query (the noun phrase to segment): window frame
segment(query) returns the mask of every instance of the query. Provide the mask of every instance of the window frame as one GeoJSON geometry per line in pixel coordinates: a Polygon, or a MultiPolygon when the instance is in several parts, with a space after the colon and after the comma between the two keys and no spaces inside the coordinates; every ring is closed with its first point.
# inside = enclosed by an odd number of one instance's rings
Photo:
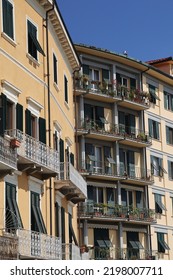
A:
{"type": "Polygon", "coordinates": [[[169,145],[173,145],[173,128],[166,125],[166,143],[169,145]]]}
{"type": "Polygon", "coordinates": [[[154,120],[149,118],[148,120],[149,132],[149,136],[156,140],[160,140],[160,122],[154,120]]]}
{"type": "Polygon", "coordinates": [[[159,232],[157,232],[157,237],[158,251],[160,253],[165,253],[166,250],[170,250],[169,246],[168,245],[165,240],[165,233],[159,232]]]}
{"type": "Polygon", "coordinates": [[[68,99],[68,80],[66,75],[64,75],[64,99],[67,105],[68,103],[69,100],[68,99]]]}
{"type": "Polygon", "coordinates": [[[170,93],[166,91],[163,92],[164,96],[164,109],[169,111],[173,112],[173,94],[170,93]],[[166,97],[166,101],[165,99],[166,97]]]}
{"type": "Polygon", "coordinates": [[[57,57],[53,51],[53,78],[54,84],[58,85],[58,61],[57,57]]]}

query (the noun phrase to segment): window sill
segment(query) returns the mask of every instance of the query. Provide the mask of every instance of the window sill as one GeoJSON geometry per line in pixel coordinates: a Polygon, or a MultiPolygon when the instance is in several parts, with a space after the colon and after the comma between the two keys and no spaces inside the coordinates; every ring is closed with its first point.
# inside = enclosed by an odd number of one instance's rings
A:
{"type": "Polygon", "coordinates": [[[67,102],[65,100],[64,103],[68,110],[70,109],[70,108],[67,102]]]}
{"type": "Polygon", "coordinates": [[[1,38],[2,37],[6,40],[14,47],[18,46],[17,45],[17,43],[5,33],[3,31],[1,34],[1,38]]]}
{"type": "Polygon", "coordinates": [[[53,85],[55,88],[57,92],[59,92],[59,88],[57,83],[54,82],[53,85]]]}
{"type": "Polygon", "coordinates": [[[33,57],[28,53],[27,52],[26,57],[33,63],[35,63],[33,64],[39,67],[40,65],[40,63],[33,57]]]}

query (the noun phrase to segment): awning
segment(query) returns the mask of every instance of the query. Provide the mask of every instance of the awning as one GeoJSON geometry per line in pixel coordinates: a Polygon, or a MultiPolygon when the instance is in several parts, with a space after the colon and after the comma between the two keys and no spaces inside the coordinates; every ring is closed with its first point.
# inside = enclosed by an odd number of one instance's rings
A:
{"type": "Polygon", "coordinates": [[[136,241],[133,240],[129,241],[129,242],[133,249],[144,249],[144,248],[141,243],[140,241],[136,241]]]}
{"type": "Polygon", "coordinates": [[[160,101],[160,98],[156,95],[155,91],[150,88],[149,92],[152,97],[160,101]]]}
{"type": "Polygon", "coordinates": [[[115,162],[113,158],[109,157],[108,159],[107,157],[108,162],[112,164],[115,164],[115,162]]]}
{"type": "Polygon", "coordinates": [[[96,157],[93,155],[88,155],[89,159],[92,161],[96,161],[96,157]]]}
{"type": "Polygon", "coordinates": [[[170,248],[167,243],[163,240],[158,239],[159,244],[166,250],[170,250],[170,248]]]}

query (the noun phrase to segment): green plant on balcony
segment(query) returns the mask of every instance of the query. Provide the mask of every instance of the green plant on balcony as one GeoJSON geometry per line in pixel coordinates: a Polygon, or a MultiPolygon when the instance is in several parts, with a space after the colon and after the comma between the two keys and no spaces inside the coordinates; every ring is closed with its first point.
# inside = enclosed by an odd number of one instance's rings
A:
{"type": "Polygon", "coordinates": [[[148,139],[146,134],[144,132],[140,132],[137,136],[137,140],[138,139],[142,141],[147,142],[148,139]]]}
{"type": "Polygon", "coordinates": [[[84,88],[88,86],[89,82],[89,77],[88,76],[84,74],[84,75],[81,76],[81,81],[83,84],[84,88]]]}

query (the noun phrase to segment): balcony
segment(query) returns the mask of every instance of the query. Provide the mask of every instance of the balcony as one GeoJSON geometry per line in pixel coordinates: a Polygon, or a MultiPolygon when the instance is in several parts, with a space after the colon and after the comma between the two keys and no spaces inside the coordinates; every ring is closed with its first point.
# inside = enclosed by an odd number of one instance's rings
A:
{"type": "Polygon", "coordinates": [[[30,175],[39,174],[43,180],[51,177],[56,176],[59,171],[59,155],[57,151],[53,149],[34,138],[26,134],[19,130],[14,129],[12,130],[6,130],[5,134],[9,141],[14,141],[12,140],[17,139],[19,143],[17,148],[18,160],[18,169],[21,171],[25,171],[30,175]]]}
{"type": "Polygon", "coordinates": [[[11,148],[10,143],[10,141],[0,136],[0,177],[4,177],[5,176],[11,172],[15,170],[17,170],[17,154],[16,150],[11,148]]]}
{"type": "Polygon", "coordinates": [[[147,170],[143,168],[138,167],[132,164],[126,166],[122,163],[118,164],[116,164],[112,158],[108,158],[107,161],[102,162],[96,161],[95,156],[92,156],[88,155],[88,159],[85,161],[81,163],[81,167],[80,172],[83,176],[86,176],[92,178],[104,180],[106,179],[115,181],[116,180],[122,180],[125,182],[140,185],[152,184],[154,182],[153,177],[152,173],[151,175],[151,170],[147,170]]]}
{"type": "Polygon", "coordinates": [[[152,143],[152,139],[147,132],[142,131],[144,130],[137,129],[134,127],[128,127],[124,125],[120,124],[119,126],[119,130],[120,134],[124,135],[124,139],[121,142],[122,144],[132,146],[141,148],[144,147],[149,147],[152,143]]]}
{"type": "Polygon", "coordinates": [[[138,208],[130,206],[128,207],[116,204],[117,205],[112,205],[100,203],[88,202],[82,202],[78,208],[78,216],[82,219],[90,219],[108,221],[123,221],[135,223],[140,223],[147,224],[156,223],[155,211],[151,209],[145,208],[138,208]]]}
{"type": "Polygon", "coordinates": [[[87,196],[87,186],[86,182],[76,169],[75,169],[73,165],[69,163],[60,163],[60,171],[58,174],[57,179],[55,182],[57,183],[55,187],[58,190],[64,195],[66,196],[66,199],[71,201],[74,203],[76,203],[80,201],[84,201],[87,196]]]}
{"type": "Polygon", "coordinates": [[[75,91],[76,95],[84,94],[86,99],[87,98],[99,101],[111,103],[118,102],[121,106],[129,108],[135,110],[140,111],[144,110],[149,109],[150,105],[149,99],[150,97],[148,93],[141,91],[137,89],[132,90],[121,85],[116,85],[115,83],[111,83],[111,82],[106,84],[103,82],[97,81],[93,81],[89,80],[87,76],[83,77],[84,76],[77,78],[75,81],[75,91]]]}
{"type": "Polygon", "coordinates": [[[158,252],[153,250],[154,251],[144,249],[140,249],[126,248],[123,249],[111,247],[104,248],[100,247],[95,247],[89,250],[89,259],[92,260],[155,260],[159,259],[159,255],[158,252]]]}

